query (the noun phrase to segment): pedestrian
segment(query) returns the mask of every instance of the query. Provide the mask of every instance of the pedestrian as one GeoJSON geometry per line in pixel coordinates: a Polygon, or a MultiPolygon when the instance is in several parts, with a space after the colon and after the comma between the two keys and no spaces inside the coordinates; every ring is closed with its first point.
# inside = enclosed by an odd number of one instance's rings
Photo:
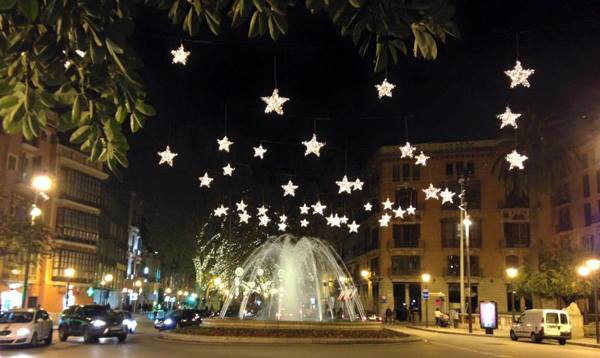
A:
{"type": "Polygon", "coordinates": [[[388,307],[385,312],[385,323],[388,324],[392,324],[393,322],[393,311],[388,307]]]}

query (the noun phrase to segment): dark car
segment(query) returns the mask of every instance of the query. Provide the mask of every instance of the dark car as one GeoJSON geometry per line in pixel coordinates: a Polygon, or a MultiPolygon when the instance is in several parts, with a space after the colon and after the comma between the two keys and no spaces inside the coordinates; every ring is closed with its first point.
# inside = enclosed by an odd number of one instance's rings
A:
{"type": "Polygon", "coordinates": [[[155,328],[159,330],[165,330],[184,327],[198,325],[202,322],[202,318],[203,312],[199,310],[189,309],[178,309],[167,314],[164,318],[155,320],[155,328]]]}
{"type": "Polygon", "coordinates": [[[123,322],[123,315],[112,310],[109,306],[103,305],[82,305],[78,306],[72,306],[61,313],[58,328],[60,341],[65,341],[70,336],[83,336],[85,343],[90,343],[97,342],[99,337],[116,337],[121,342],[125,341],[128,331],[128,327],[123,322]]]}

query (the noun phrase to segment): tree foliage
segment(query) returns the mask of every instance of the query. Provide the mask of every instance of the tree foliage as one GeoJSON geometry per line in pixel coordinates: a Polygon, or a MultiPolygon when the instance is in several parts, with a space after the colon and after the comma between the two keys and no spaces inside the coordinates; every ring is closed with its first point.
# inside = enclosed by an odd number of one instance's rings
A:
{"type": "Polygon", "coordinates": [[[19,220],[13,216],[3,216],[0,220],[0,258],[12,267],[18,267],[24,264],[26,259],[25,253],[27,249],[32,257],[47,257],[51,255],[54,249],[53,238],[50,230],[41,223],[37,222],[33,225],[28,220],[19,220]]]}

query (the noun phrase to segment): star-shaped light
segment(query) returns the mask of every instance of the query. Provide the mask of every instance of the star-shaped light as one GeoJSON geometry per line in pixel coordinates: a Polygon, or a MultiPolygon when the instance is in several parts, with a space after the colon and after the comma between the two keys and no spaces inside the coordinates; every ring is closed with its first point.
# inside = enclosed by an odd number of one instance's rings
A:
{"type": "Polygon", "coordinates": [[[361,191],[363,188],[364,182],[357,178],[352,184],[352,191],[357,190],[361,191]]]}
{"type": "Polygon", "coordinates": [[[245,223],[247,224],[249,219],[251,216],[245,211],[242,212],[238,214],[239,216],[240,223],[245,223]]]}
{"type": "Polygon", "coordinates": [[[384,96],[388,97],[392,97],[392,91],[396,86],[393,84],[387,81],[386,77],[382,82],[381,84],[375,85],[376,88],[378,92],[378,96],[380,100],[384,96]]]}
{"type": "Polygon", "coordinates": [[[320,157],[320,151],[322,147],[327,143],[323,142],[319,142],[315,133],[314,132],[312,138],[308,141],[303,141],[302,143],[306,148],[304,156],[308,156],[309,154],[313,154],[317,156],[318,157],[320,157]]]}
{"type": "Polygon", "coordinates": [[[197,179],[201,180],[200,181],[200,187],[204,187],[210,188],[210,185],[211,183],[214,179],[210,177],[209,177],[207,172],[205,172],[205,174],[197,179]]]}
{"type": "Polygon", "coordinates": [[[227,215],[228,209],[228,207],[225,207],[222,203],[221,206],[214,210],[214,216],[219,217],[227,215]]]}
{"type": "Polygon", "coordinates": [[[339,189],[338,193],[342,193],[346,192],[347,193],[351,193],[353,186],[353,182],[348,181],[348,179],[346,175],[345,174],[341,181],[335,181],[336,185],[338,185],[339,189]]]}
{"type": "Polygon", "coordinates": [[[518,128],[516,121],[521,115],[522,114],[517,113],[513,113],[510,108],[510,107],[507,106],[504,113],[497,115],[497,118],[501,120],[501,124],[500,127],[501,129],[505,127],[506,126],[513,126],[514,128],[518,128]]]}
{"type": "Polygon", "coordinates": [[[318,214],[322,215],[324,214],[323,212],[326,207],[327,207],[326,205],[322,205],[320,201],[319,200],[316,204],[310,206],[313,210],[313,214],[318,214]]]}
{"type": "Polygon", "coordinates": [[[391,217],[389,214],[385,213],[384,213],[379,220],[378,220],[381,227],[387,227],[390,221],[391,217]]]}
{"type": "Polygon", "coordinates": [[[295,192],[298,187],[299,186],[295,185],[294,184],[290,179],[287,184],[280,186],[283,188],[284,192],[284,197],[289,195],[290,196],[295,196],[295,192]]]}
{"type": "Polygon", "coordinates": [[[535,69],[523,69],[521,62],[517,60],[514,69],[505,71],[505,73],[511,80],[510,89],[515,87],[521,85],[528,88],[530,87],[530,83],[528,81],[528,77],[534,73],[535,69]]]}
{"type": "Polygon", "coordinates": [[[288,225],[284,222],[282,222],[278,224],[278,230],[283,232],[284,231],[286,230],[287,226],[288,225]]]}
{"type": "Polygon", "coordinates": [[[309,225],[309,221],[305,219],[302,219],[300,222],[300,226],[303,227],[307,227],[309,225]]]}
{"type": "Polygon", "coordinates": [[[406,211],[399,205],[397,209],[393,210],[393,211],[395,215],[394,217],[397,218],[404,218],[405,213],[406,211]]]}
{"type": "Polygon", "coordinates": [[[419,155],[416,156],[416,165],[421,165],[426,166],[426,163],[429,158],[430,160],[430,157],[424,154],[422,150],[419,155]]]}
{"type": "Polygon", "coordinates": [[[365,204],[364,205],[364,210],[368,212],[372,211],[372,204],[368,202],[365,204]]]}
{"type": "Polygon", "coordinates": [[[221,139],[219,139],[217,140],[218,146],[218,150],[221,151],[229,152],[230,150],[229,146],[230,147],[235,142],[230,141],[226,135],[221,139]]]}
{"type": "Polygon", "coordinates": [[[425,200],[432,199],[438,199],[438,195],[441,189],[434,187],[432,183],[430,183],[429,187],[425,189],[422,189],[422,190],[425,194],[425,200]]]}
{"type": "Polygon", "coordinates": [[[279,217],[280,222],[287,222],[287,218],[288,219],[286,215],[285,214],[281,214],[279,217]]]}
{"type": "Polygon", "coordinates": [[[358,228],[361,226],[357,224],[356,221],[353,220],[352,223],[348,224],[349,233],[358,233],[358,228]]]}
{"type": "Polygon", "coordinates": [[[300,214],[309,214],[310,207],[308,206],[304,203],[299,209],[300,209],[300,214]]]}
{"type": "Polygon", "coordinates": [[[331,213],[330,216],[326,217],[327,223],[328,226],[335,227],[340,227],[341,225],[341,219],[336,212],[336,214],[331,213]]]}
{"type": "Polygon", "coordinates": [[[228,162],[227,166],[223,167],[223,175],[226,176],[232,176],[232,175],[235,170],[234,166],[233,168],[228,162]]]}
{"type": "Polygon", "coordinates": [[[244,201],[243,199],[236,203],[236,211],[241,212],[245,212],[246,210],[247,205],[244,201]]]}
{"type": "Polygon", "coordinates": [[[412,204],[408,207],[407,207],[406,211],[408,215],[415,215],[416,211],[416,209],[412,204]]]}
{"type": "Polygon", "coordinates": [[[384,210],[388,210],[386,209],[392,210],[393,208],[393,202],[390,201],[389,196],[384,203],[383,201],[382,203],[384,210]]]}
{"type": "Polygon", "coordinates": [[[262,145],[261,143],[258,147],[253,147],[254,151],[254,157],[259,157],[260,159],[264,159],[264,154],[268,151],[262,145]]]}
{"type": "Polygon", "coordinates": [[[283,104],[289,100],[289,98],[279,96],[277,87],[274,89],[271,97],[260,97],[267,105],[265,109],[265,113],[269,113],[274,112],[280,115],[283,115],[283,104]]]}
{"type": "Polygon", "coordinates": [[[179,63],[183,65],[186,65],[188,56],[190,55],[190,52],[185,50],[185,49],[182,43],[180,47],[175,50],[172,50],[171,53],[173,57],[172,62],[174,64],[179,63]]]}
{"type": "Polygon", "coordinates": [[[528,157],[524,155],[519,154],[516,150],[513,150],[512,152],[507,155],[506,154],[506,159],[510,164],[509,170],[516,168],[520,169],[524,169],[524,167],[523,162],[528,159],[528,157]]]}
{"type": "Polygon", "coordinates": [[[417,149],[413,146],[407,141],[405,145],[400,147],[399,148],[401,152],[401,158],[412,158],[414,155],[414,151],[417,149]]]}
{"type": "Polygon", "coordinates": [[[259,226],[264,226],[266,227],[271,220],[270,219],[267,215],[263,215],[259,216],[259,226]]]}
{"type": "Polygon", "coordinates": [[[160,155],[159,165],[166,164],[170,166],[173,166],[173,159],[179,154],[172,152],[171,153],[170,147],[167,145],[165,150],[161,152],[158,152],[159,157],[160,155]]]}
{"type": "Polygon", "coordinates": [[[263,205],[257,208],[258,212],[258,215],[261,216],[266,215],[269,209],[264,206],[266,205],[263,205]]]}
{"type": "Polygon", "coordinates": [[[342,215],[344,216],[340,217],[340,223],[343,224],[347,224],[348,220],[348,217],[346,215],[342,215]]]}
{"type": "Polygon", "coordinates": [[[441,204],[449,203],[453,203],[453,198],[455,194],[455,193],[451,191],[446,187],[444,190],[439,193],[439,197],[442,199],[442,203],[441,204]]]}

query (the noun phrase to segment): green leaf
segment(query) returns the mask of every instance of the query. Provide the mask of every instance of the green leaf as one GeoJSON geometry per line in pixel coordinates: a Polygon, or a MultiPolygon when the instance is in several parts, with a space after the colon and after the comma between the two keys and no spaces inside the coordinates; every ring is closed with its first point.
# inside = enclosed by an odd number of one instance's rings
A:
{"type": "Polygon", "coordinates": [[[90,131],[90,126],[88,125],[84,125],[75,130],[70,137],[70,142],[75,144],[79,144],[84,142],[86,138],[90,131]]]}
{"type": "Polygon", "coordinates": [[[8,95],[10,96],[5,96],[1,98],[0,99],[0,110],[5,110],[9,108],[14,107],[20,101],[19,97],[18,97],[14,95],[8,95]]]}
{"type": "Polygon", "coordinates": [[[259,11],[255,11],[252,16],[251,19],[248,32],[248,36],[249,38],[253,38],[257,36],[259,31],[258,30],[258,26],[257,26],[259,14],[259,11]]]}
{"type": "Polygon", "coordinates": [[[71,117],[73,121],[78,122],[79,122],[81,118],[81,114],[84,100],[81,95],[77,95],[73,103],[71,113],[71,117]]]}
{"type": "Polygon", "coordinates": [[[137,110],[141,113],[146,116],[154,116],[156,113],[155,109],[151,106],[147,104],[142,101],[138,101],[136,104],[136,110],[137,110]]]}
{"type": "Polygon", "coordinates": [[[19,0],[17,4],[17,7],[21,13],[27,17],[30,21],[35,21],[38,15],[39,11],[39,7],[38,0],[19,0]]]}
{"type": "Polygon", "coordinates": [[[16,0],[0,0],[0,10],[4,11],[5,10],[9,10],[13,8],[16,3],[16,0]]]}

